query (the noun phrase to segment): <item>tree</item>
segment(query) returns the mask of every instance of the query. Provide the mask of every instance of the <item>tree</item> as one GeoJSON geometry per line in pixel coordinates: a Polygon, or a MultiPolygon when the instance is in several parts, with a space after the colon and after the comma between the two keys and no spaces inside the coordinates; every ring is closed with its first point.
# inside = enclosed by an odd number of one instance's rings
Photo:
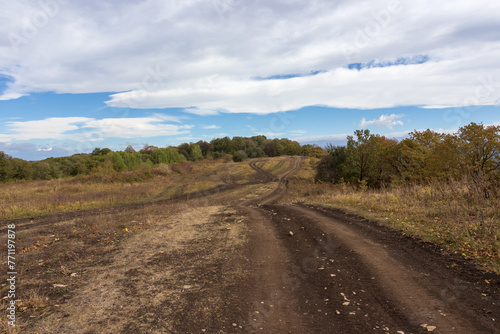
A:
{"type": "Polygon", "coordinates": [[[145,154],[151,154],[152,151],[156,149],[158,149],[158,147],[151,145],[145,144],[143,148],[143,149],[140,150],[140,153],[145,154]]]}
{"type": "Polygon", "coordinates": [[[125,150],[126,153],[136,153],[136,150],[130,145],[128,145],[125,150]]]}
{"type": "Polygon", "coordinates": [[[318,168],[318,172],[316,176],[316,180],[327,181],[337,183],[342,179],[347,179],[346,171],[347,149],[345,146],[336,146],[329,144],[326,147],[328,154],[321,159],[318,168]]]}
{"type": "Polygon", "coordinates": [[[123,159],[121,155],[117,152],[112,152],[108,154],[107,155],[112,163],[113,165],[113,169],[118,172],[126,170],[127,168],[123,159]]]}
{"type": "Polygon", "coordinates": [[[500,171],[500,126],[490,126],[486,127],[482,124],[477,124],[473,122],[460,128],[458,132],[458,145],[464,168],[474,174],[491,175],[500,171]]]}
{"type": "Polygon", "coordinates": [[[284,138],[282,139],[281,140],[281,144],[283,148],[282,154],[289,155],[300,155],[301,153],[301,147],[299,143],[285,138],[284,138]]]}
{"type": "Polygon", "coordinates": [[[263,142],[267,140],[266,136],[262,135],[257,135],[259,136],[252,136],[251,138],[253,142],[255,142],[258,147],[262,147],[263,142]]]}
{"type": "Polygon", "coordinates": [[[32,168],[32,173],[31,178],[34,180],[48,180],[52,178],[51,171],[52,173],[51,167],[48,162],[44,161],[39,162],[33,163],[32,168]]]}
{"type": "Polygon", "coordinates": [[[10,163],[11,157],[6,154],[2,151],[0,151],[0,182],[4,182],[8,180],[10,177],[10,163]]]}
{"type": "Polygon", "coordinates": [[[11,161],[11,173],[13,179],[22,180],[30,180],[32,176],[32,170],[29,162],[26,161],[21,159],[15,158],[14,157],[11,161]]]}
{"type": "Polygon", "coordinates": [[[112,152],[112,150],[108,148],[105,148],[101,149],[97,147],[96,147],[91,154],[93,155],[100,156],[104,156],[111,152],[112,152]]]}
{"type": "Polygon", "coordinates": [[[270,157],[279,156],[281,155],[284,149],[284,148],[280,140],[276,138],[276,139],[271,140],[267,140],[263,142],[263,149],[266,155],[270,157]]]}
{"type": "Polygon", "coordinates": [[[232,158],[234,162],[240,162],[245,160],[246,158],[247,160],[247,155],[244,150],[240,150],[234,153],[232,158]]]}
{"type": "Polygon", "coordinates": [[[168,159],[168,157],[164,150],[159,148],[152,150],[151,154],[150,155],[150,160],[151,160],[153,164],[158,165],[158,164],[167,163],[168,159]]]}
{"type": "Polygon", "coordinates": [[[360,181],[366,180],[370,184],[375,184],[378,178],[376,173],[377,169],[377,164],[379,159],[380,149],[380,142],[379,137],[371,134],[369,130],[365,129],[366,130],[356,130],[355,133],[356,138],[348,135],[346,164],[349,172],[349,178],[360,181]]]}
{"type": "Polygon", "coordinates": [[[209,154],[211,149],[213,149],[213,145],[205,141],[199,140],[196,144],[200,146],[202,153],[202,154],[206,159],[209,154]]]}
{"type": "Polygon", "coordinates": [[[190,144],[188,150],[189,156],[189,160],[192,161],[199,161],[203,160],[203,155],[200,146],[196,144],[190,144]]]}

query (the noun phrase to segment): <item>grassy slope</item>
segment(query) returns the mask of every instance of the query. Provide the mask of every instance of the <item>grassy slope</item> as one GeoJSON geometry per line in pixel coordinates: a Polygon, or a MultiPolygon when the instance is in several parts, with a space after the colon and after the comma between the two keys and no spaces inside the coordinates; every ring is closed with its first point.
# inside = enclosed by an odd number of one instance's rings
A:
{"type": "Polygon", "coordinates": [[[0,219],[8,219],[30,217],[57,213],[100,208],[140,201],[152,201],[202,191],[206,191],[217,186],[238,181],[244,182],[245,175],[250,174],[251,170],[246,163],[240,164],[207,161],[198,163],[186,163],[173,166],[171,171],[167,166],[152,169],[118,173],[109,175],[101,174],[55,180],[18,182],[4,184],[0,184],[0,219]]]}

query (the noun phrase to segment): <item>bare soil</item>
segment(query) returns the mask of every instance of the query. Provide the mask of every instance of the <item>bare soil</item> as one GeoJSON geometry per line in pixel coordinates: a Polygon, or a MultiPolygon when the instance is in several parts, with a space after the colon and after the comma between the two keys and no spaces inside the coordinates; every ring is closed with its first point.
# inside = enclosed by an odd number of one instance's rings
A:
{"type": "Polygon", "coordinates": [[[248,161],[255,174],[245,183],[230,182],[211,190],[151,203],[134,204],[103,210],[94,210],[13,221],[26,250],[22,256],[19,290],[38,292],[38,297],[26,294],[21,298],[18,316],[18,333],[348,333],[500,333],[500,277],[477,269],[470,261],[448,254],[437,246],[423,242],[359,217],[331,209],[297,204],[277,204],[287,191],[291,175],[300,169],[302,158],[286,157],[270,168],[264,168],[265,159],[248,161]],[[64,284],[67,288],[55,288],[53,284],[64,284]]]}

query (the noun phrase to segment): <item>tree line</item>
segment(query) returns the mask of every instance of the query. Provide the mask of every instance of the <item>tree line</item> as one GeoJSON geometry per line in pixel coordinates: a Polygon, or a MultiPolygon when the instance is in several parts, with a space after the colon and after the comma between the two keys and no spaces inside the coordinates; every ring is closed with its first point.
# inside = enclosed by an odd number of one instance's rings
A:
{"type": "Polygon", "coordinates": [[[430,130],[410,132],[409,137],[400,141],[375,134],[371,134],[369,130],[356,130],[353,136],[349,136],[346,146],[327,145],[326,149],[328,153],[321,161],[318,168],[317,180],[338,183],[348,183],[374,187],[382,187],[391,184],[412,183],[422,183],[438,180],[461,179],[465,177],[490,183],[500,181],[500,126],[487,126],[473,122],[462,127],[455,133],[440,133],[430,130]]]}
{"type": "Polygon", "coordinates": [[[315,145],[301,145],[297,142],[285,138],[281,139],[269,139],[264,136],[260,135],[251,137],[216,138],[209,142],[201,141],[194,143],[184,143],[178,146],[160,147],[147,145],[137,152],[131,145],[122,151],[113,151],[108,148],[95,148],[90,154],[77,154],[67,157],[50,158],[40,161],[29,161],[11,157],[0,150],[0,182],[6,182],[16,180],[43,180],[99,173],[111,173],[125,171],[131,171],[143,168],[150,168],[161,165],[169,165],[189,161],[213,160],[222,159],[238,162],[248,158],[265,157],[271,157],[283,155],[299,155],[320,157],[326,154],[323,149],[315,145]]]}

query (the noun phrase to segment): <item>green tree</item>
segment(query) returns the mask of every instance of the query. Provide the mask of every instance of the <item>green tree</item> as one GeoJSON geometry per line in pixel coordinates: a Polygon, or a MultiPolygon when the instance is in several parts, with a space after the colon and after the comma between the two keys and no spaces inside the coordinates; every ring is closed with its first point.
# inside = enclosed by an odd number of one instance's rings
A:
{"type": "Polygon", "coordinates": [[[355,180],[360,181],[366,180],[369,184],[373,185],[377,183],[378,178],[377,167],[380,155],[380,138],[370,133],[366,128],[365,130],[356,130],[354,134],[356,137],[348,135],[346,164],[347,166],[348,178],[353,181],[355,180]]]}
{"type": "Polygon", "coordinates": [[[158,165],[158,164],[167,163],[168,161],[168,157],[166,153],[163,149],[157,148],[152,151],[150,155],[150,158],[153,164],[158,165]]]}
{"type": "Polygon", "coordinates": [[[40,161],[42,162],[37,162],[32,164],[32,173],[31,178],[34,180],[48,180],[52,178],[52,171],[51,167],[48,162],[44,161],[40,161]]]}
{"type": "Polygon", "coordinates": [[[199,161],[203,160],[203,155],[200,146],[196,144],[190,144],[188,150],[189,156],[189,160],[192,161],[199,161]]]}
{"type": "Polygon", "coordinates": [[[336,183],[340,182],[341,179],[346,179],[347,177],[346,171],[347,153],[347,148],[344,146],[336,146],[329,144],[326,147],[328,154],[321,159],[318,167],[318,171],[316,179],[322,181],[326,181],[336,183]]]}
{"type": "Polygon", "coordinates": [[[32,169],[30,163],[24,160],[16,158],[11,159],[11,174],[13,179],[20,180],[29,180],[31,179],[33,170],[32,169]]]}
{"type": "Polygon", "coordinates": [[[103,149],[96,147],[92,152],[91,154],[93,155],[100,156],[104,156],[111,152],[112,152],[112,150],[108,148],[103,148],[103,149]]]}
{"type": "Polygon", "coordinates": [[[240,162],[246,160],[248,157],[244,150],[240,150],[236,152],[235,152],[232,157],[234,162],[240,162]]]}
{"type": "Polygon", "coordinates": [[[11,172],[10,169],[10,162],[11,158],[6,154],[2,151],[0,151],[0,182],[4,182],[9,180],[11,172]]]}
{"type": "Polygon", "coordinates": [[[113,167],[114,170],[118,172],[123,171],[125,171],[127,168],[123,159],[119,152],[112,152],[110,153],[107,154],[107,155],[112,163],[113,167]]]}
{"type": "Polygon", "coordinates": [[[284,138],[280,141],[283,148],[281,154],[288,155],[300,155],[302,150],[300,144],[297,142],[284,138]]]}

